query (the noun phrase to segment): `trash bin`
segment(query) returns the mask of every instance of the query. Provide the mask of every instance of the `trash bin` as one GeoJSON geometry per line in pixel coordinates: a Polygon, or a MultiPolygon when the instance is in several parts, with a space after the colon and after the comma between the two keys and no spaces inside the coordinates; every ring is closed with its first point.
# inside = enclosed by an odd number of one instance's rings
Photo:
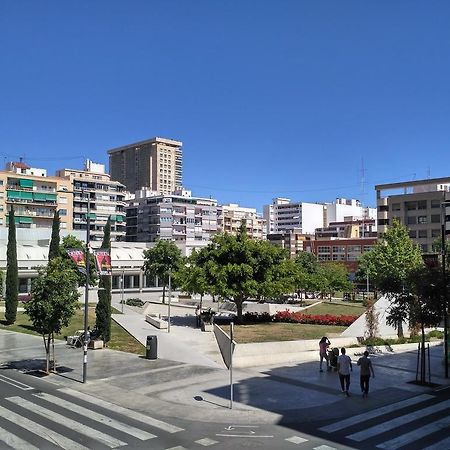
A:
{"type": "Polygon", "coordinates": [[[147,336],[146,345],[146,353],[145,355],[146,359],[157,359],[157,336],[155,335],[149,335],[151,336],[147,336]]]}

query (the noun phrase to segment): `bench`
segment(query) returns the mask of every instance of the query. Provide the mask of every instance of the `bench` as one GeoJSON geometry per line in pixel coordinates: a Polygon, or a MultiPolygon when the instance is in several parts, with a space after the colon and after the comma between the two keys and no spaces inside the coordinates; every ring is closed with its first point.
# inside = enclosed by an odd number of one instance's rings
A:
{"type": "Polygon", "coordinates": [[[152,325],[159,329],[167,329],[168,327],[168,322],[162,319],[157,315],[148,314],[147,316],[146,314],[145,320],[152,325]]]}

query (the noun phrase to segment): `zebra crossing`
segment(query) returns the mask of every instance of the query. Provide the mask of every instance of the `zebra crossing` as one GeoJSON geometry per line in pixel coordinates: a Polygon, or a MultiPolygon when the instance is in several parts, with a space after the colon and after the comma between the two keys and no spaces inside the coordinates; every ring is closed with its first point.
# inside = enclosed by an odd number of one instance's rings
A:
{"type": "Polygon", "coordinates": [[[133,448],[151,446],[150,441],[159,437],[166,433],[171,434],[180,432],[184,429],[144,414],[136,412],[70,389],[66,388],[56,391],[63,396],[38,391],[31,392],[27,395],[15,395],[4,398],[0,407],[0,448],[11,448],[15,450],[31,450],[47,448],[61,448],[67,450],[87,450],[95,448],[117,448],[126,446],[133,448]]]}
{"type": "Polygon", "coordinates": [[[320,432],[337,435],[347,439],[358,448],[374,448],[386,450],[396,450],[402,448],[428,450],[439,450],[450,449],[450,399],[427,394],[423,394],[341,420],[340,420],[319,428],[320,432]]]}

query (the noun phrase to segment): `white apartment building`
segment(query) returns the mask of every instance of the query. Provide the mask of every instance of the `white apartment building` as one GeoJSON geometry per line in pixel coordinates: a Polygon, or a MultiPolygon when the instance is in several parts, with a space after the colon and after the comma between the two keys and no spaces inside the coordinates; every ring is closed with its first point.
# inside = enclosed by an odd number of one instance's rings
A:
{"type": "Polygon", "coordinates": [[[265,219],[260,217],[255,208],[242,207],[237,204],[230,204],[232,203],[218,206],[217,211],[218,216],[217,218],[218,232],[226,232],[235,235],[239,229],[243,221],[245,221],[248,236],[253,239],[266,239],[267,232],[266,231],[266,223],[265,219]]]}
{"type": "Polygon", "coordinates": [[[195,244],[207,243],[217,231],[217,200],[192,196],[191,192],[183,189],[177,190],[172,194],[162,194],[146,189],[136,191],[134,199],[130,200],[127,210],[127,221],[126,240],[132,242],[154,242],[160,239],[171,240],[191,246],[195,244]]]}
{"type": "Polygon", "coordinates": [[[316,228],[324,227],[324,205],[319,203],[293,202],[287,198],[275,198],[270,205],[264,206],[264,218],[266,222],[266,230],[268,234],[277,233],[288,230],[298,229],[301,234],[313,234],[316,228]]]}
{"type": "Polygon", "coordinates": [[[104,165],[87,160],[85,164],[84,170],[74,169],[61,169],[57,171],[56,176],[70,180],[72,185],[73,197],[73,230],[87,230],[87,213],[90,212],[90,236],[91,240],[102,240],[104,228],[108,219],[111,219],[111,239],[119,241],[124,240],[126,231],[125,206],[125,186],[117,181],[112,181],[109,174],[106,174],[104,165]]]}
{"type": "Polygon", "coordinates": [[[325,204],[325,226],[329,226],[330,223],[339,222],[343,222],[351,220],[368,219],[376,220],[376,208],[364,207],[362,206],[360,201],[355,199],[351,199],[337,198],[335,203],[325,204]]]}

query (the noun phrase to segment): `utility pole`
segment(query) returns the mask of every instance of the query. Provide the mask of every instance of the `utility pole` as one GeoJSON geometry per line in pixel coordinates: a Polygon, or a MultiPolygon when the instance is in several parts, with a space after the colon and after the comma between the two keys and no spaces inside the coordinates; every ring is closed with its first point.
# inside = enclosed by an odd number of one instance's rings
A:
{"type": "MultiPolygon", "coordinates": [[[[88,339],[88,313],[89,291],[89,278],[90,266],[89,253],[90,231],[90,194],[88,191],[87,216],[86,243],[86,270],[85,293],[84,316],[84,334],[83,357],[83,366],[82,377],[83,383],[86,383],[87,375],[87,361],[88,339]]],[[[84,194],[83,189],[80,193],[84,194]]]]}

